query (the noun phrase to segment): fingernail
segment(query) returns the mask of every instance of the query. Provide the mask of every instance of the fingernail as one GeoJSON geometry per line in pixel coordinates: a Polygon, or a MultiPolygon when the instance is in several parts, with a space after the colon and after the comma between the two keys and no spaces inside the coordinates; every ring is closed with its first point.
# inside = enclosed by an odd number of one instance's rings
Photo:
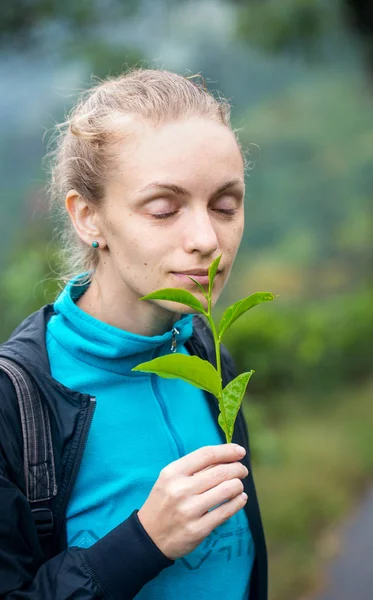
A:
{"type": "Polygon", "coordinates": [[[237,454],[242,457],[246,454],[246,449],[241,446],[237,445],[236,450],[237,448],[237,454]]]}
{"type": "Polygon", "coordinates": [[[247,494],[246,494],[244,491],[241,495],[244,501],[246,502],[248,498],[247,494]]]}

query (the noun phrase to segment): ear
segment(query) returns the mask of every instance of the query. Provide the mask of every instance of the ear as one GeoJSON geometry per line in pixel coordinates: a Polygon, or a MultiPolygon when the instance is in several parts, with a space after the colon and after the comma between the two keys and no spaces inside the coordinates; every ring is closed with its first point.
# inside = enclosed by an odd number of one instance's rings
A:
{"type": "Polygon", "coordinates": [[[65,205],[74,227],[81,240],[90,246],[94,240],[95,241],[99,242],[100,250],[106,246],[106,240],[100,233],[98,211],[82,197],[78,193],[76,190],[70,190],[66,196],[65,205]]]}

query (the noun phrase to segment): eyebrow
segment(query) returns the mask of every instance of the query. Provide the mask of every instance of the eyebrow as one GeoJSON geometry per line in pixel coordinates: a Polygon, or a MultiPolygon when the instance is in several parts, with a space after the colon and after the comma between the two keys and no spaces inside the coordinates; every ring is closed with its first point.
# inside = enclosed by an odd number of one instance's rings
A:
{"type": "MultiPolygon", "coordinates": [[[[164,182],[154,182],[136,191],[139,192],[143,192],[148,190],[163,189],[167,189],[178,195],[185,196],[191,196],[191,193],[187,189],[182,187],[175,184],[164,182]]],[[[244,183],[241,178],[237,178],[227,182],[219,187],[212,195],[212,197],[222,193],[228,189],[237,185],[237,184],[244,185],[244,183]]]]}

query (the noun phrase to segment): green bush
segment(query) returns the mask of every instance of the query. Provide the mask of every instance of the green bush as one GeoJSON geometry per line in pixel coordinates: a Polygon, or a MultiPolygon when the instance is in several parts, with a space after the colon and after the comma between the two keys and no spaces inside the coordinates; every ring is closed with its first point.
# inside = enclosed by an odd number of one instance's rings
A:
{"type": "Polygon", "coordinates": [[[286,390],[309,390],[314,398],[314,392],[360,381],[370,375],[372,371],[373,341],[373,289],[368,289],[360,292],[311,302],[303,306],[293,306],[281,307],[281,298],[272,304],[256,308],[243,318],[239,328],[232,327],[226,337],[225,342],[232,353],[239,371],[254,369],[256,372],[250,383],[248,392],[254,396],[270,396],[286,390]]]}

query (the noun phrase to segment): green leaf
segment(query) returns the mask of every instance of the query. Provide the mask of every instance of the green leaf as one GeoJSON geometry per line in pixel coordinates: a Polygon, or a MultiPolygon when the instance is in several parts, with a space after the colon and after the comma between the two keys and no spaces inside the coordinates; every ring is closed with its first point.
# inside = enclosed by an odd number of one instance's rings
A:
{"type": "Polygon", "coordinates": [[[166,300],[180,303],[188,306],[192,308],[201,313],[205,314],[204,308],[201,302],[191,293],[189,291],[178,288],[165,288],[153,292],[139,299],[142,300],[166,300]]]}
{"type": "Polygon", "coordinates": [[[196,280],[193,278],[189,276],[188,276],[190,280],[196,284],[199,288],[202,293],[207,300],[208,296],[205,290],[201,284],[196,280]]]}
{"type": "Polygon", "coordinates": [[[274,294],[267,292],[257,292],[235,303],[226,309],[221,319],[219,326],[219,331],[218,333],[219,339],[220,341],[226,331],[241,315],[260,303],[270,301],[274,299],[274,294]]]}
{"type": "Polygon", "coordinates": [[[217,370],[207,361],[195,356],[188,356],[181,354],[173,354],[160,357],[140,364],[131,370],[136,371],[141,371],[153,373],[165,378],[179,378],[199,388],[210,392],[216,396],[220,396],[221,392],[221,381],[217,370]]]}
{"type": "Polygon", "coordinates": [[[220,255],[220,256],[216,258],[210,266],[208,270],[209,284],[209,297],[211,297],[213,286],[214,281],[218,268],[222,255],[220,255]]]}
{"type": "Polygon", "coordinates": [[[233,380],[223,389],[222,396],[222,403],[226,419],[226,425],[224,421],[222,412],[219,414],[218,421],[226,436],[227,443],[231,442],[233,435],[235,421],[244,395],[248,383],[254,371],[252,369],[251,371],[242,373],[233,380]]]}

